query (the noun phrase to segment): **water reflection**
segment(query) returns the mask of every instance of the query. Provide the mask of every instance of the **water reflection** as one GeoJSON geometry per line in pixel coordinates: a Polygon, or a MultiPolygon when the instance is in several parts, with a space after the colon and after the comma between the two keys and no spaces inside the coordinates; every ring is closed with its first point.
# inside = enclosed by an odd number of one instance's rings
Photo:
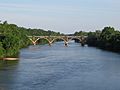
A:
{"type": "Polygon", "coordinates": [[[14,82],[16,78],[14,77],[16,77],[15,73],[16,75],[16,70],[18,66],[19,62],[18,60],[12,61],[5,61],[1,60],[0,63],[0,90],[9,90],[10,89],[12,84],[14,85],[14,82]]]}
{"type": "Polygon", "coordinates": [[[2,88],[6,90],[120,90],[120,85],[119,87],[120,79],[120,69],[119,71],[120,65],[120,55],[115,53],[109,52],[94,48],[85,46],[86,47],[81,47],[80,44],[79,44],[72,42],[69,43],[68,47],[64,47],[64,42],[57,42],[50,47],[47,45],[30,46],[30,47],[21,50],[20,57],[20,61],[13,63],[3,63],[0,69],[0,89],[2,88]]]}

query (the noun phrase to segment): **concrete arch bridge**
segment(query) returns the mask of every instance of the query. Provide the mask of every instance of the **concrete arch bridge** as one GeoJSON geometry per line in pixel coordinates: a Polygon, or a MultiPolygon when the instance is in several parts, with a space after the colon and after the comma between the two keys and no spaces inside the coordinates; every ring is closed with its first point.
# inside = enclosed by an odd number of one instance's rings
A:
{"type": "Polygon", "coordinates": [[[33,44],[34,45],[36,45],[38,41],[38,40],[43,39],[47,40],[49,45],[51,46],[54,41],[58,39],[61,40],[65,41],[64,42],[64,45],[67,46],[68,46],[69,41],[72,40],[79,40],[79,41],[83,47],[86,41],[87,37],[88,36],[27,36],[29,39],[33,44]]]}

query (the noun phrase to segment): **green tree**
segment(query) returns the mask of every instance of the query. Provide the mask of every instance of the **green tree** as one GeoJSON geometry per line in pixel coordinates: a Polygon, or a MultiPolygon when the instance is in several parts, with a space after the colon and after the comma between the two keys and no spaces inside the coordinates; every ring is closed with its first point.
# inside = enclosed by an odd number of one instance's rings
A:
{"type": "Polygon", "coordinates": [[[3,58],[5,55],[5,50],[4,50],[2,42],[0,42],[0,58],[3,58]]]}

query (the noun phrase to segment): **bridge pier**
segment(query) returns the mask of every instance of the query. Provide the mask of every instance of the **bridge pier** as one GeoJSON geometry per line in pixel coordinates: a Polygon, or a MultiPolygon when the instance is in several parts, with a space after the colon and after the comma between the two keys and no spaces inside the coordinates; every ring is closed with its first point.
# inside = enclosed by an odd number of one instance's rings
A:
{"type": "Polygon", "coordinates": [[[85,43],[83,42],[81,42],[81,46],[83,46],[84,48],[85,43]]]}
{"type": "Polygon", "coordinates": [[[49,46],[53,45],[52,44],[52,42],[49,42],[49,46]]]}
{"type": "Polygon", "coordinates": [[[36,45],[36,42],[33,42],[33,45],[36,45]]]}
{"type": "Polygon", "coordinates": [[[66,42],[63,44],[67,47],[68,46],[68,42],[66,42]]]}
{"type": "Polygon", "coordinates": [[[86,42],[86,38],[83,38],[82,36],[81,42],[81,46],[84,46],[86,42]]]}

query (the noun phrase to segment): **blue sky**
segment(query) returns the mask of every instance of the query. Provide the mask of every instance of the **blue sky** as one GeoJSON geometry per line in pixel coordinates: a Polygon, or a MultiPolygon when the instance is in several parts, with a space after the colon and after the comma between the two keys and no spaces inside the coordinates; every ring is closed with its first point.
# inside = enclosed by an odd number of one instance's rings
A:
{"type": "Polygon", "coordinates": [[[0,0],[0,18],[2,21],[6,20],[10,23],[14,23],[20,26],[23,26],[29,28],[39,28],[47,30],[51,30],[64,33],[73,33],[76,31],[81,31],[79,30],[88,31],[93,31],[101,29],[106,26],[112,26],[116,28],[116,29],[120,29],[120,0],[0,0]]]}

